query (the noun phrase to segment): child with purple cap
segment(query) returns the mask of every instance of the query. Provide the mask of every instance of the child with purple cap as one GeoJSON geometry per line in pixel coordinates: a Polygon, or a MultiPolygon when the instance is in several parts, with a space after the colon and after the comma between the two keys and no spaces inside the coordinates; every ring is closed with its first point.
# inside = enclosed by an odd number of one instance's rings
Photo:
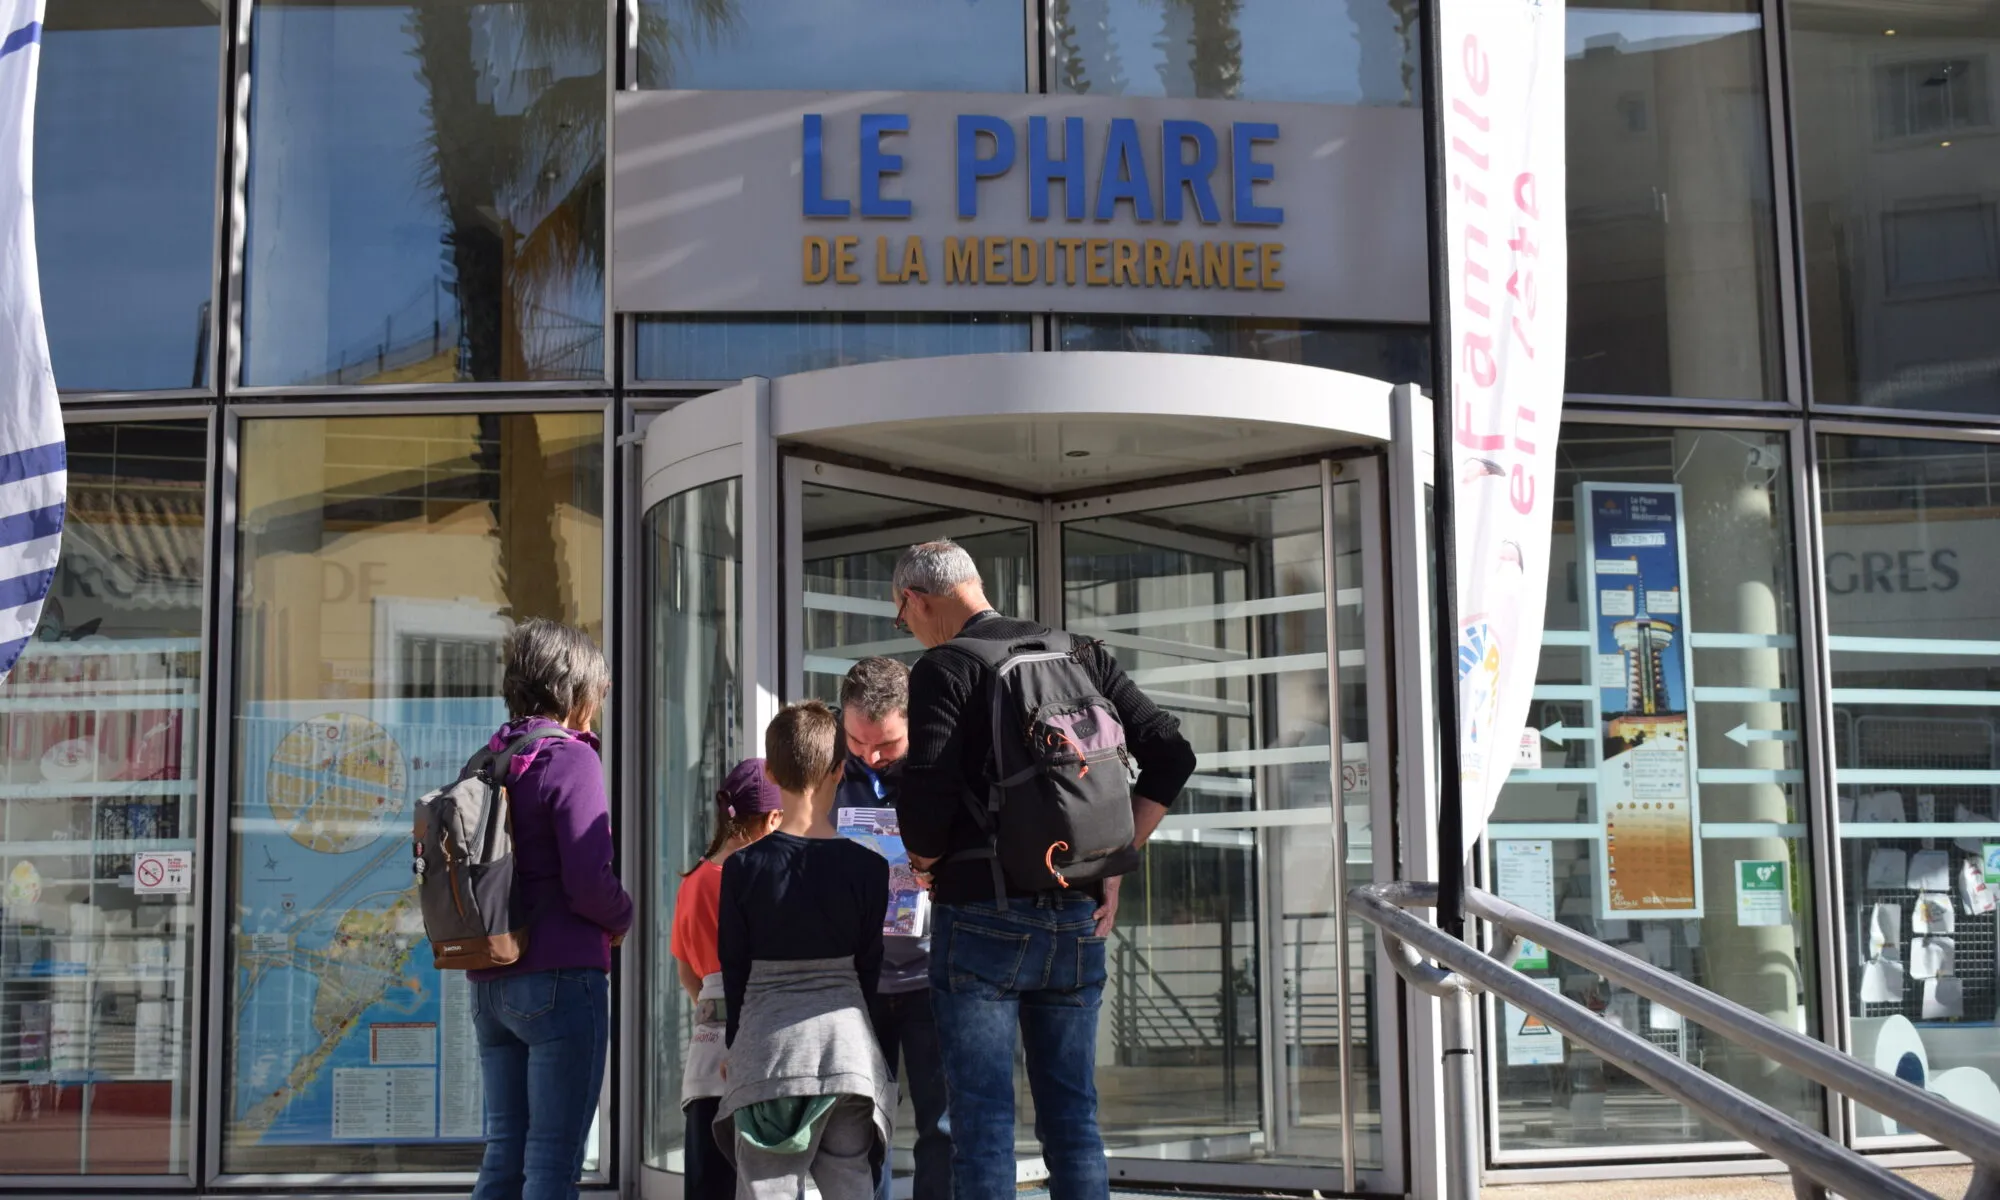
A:
{"type": "Polygon", "coordinates": [[[715,830],[704,857],[684,875],[676,898],[670,947],[682,985],[695,1005],[695,1026],[685,1059],[682,1094],[686,1123],[684,1194],[691,1200],[729,1200],[737,1191],[733,1167],[717,1145],[712,1130],[725,1085],[721,1073],[726,1037],[724,986],[718,951],[719,898],[725,858],[773,831],[782,819],[783,796],[767,775],[763,758],[745,759],[732,770],[715,797],[717,808],[715,830]]]}

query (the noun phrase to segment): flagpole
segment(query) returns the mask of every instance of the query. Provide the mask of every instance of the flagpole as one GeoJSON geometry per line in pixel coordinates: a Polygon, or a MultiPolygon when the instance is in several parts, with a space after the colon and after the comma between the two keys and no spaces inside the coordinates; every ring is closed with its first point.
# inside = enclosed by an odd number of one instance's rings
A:
{"type": "Polygon", "coordinates": [[[1454,937],[1463,937],[1464,824],[1457,667],[1458,631],[1451,396],[1453,359],[1450,314],[1446,151],[1443,106],[1444,56],[1441,9],[1446,0],[1423,0],[1421,11],[1423,58],[1423,106],[1428,222],[1433,418],[1435,460],[1432,505],[1436,595],[1434,705],[1438,732],[1438,804],[1436,838],[1439,890],[1438,925],[1454,937]]]}

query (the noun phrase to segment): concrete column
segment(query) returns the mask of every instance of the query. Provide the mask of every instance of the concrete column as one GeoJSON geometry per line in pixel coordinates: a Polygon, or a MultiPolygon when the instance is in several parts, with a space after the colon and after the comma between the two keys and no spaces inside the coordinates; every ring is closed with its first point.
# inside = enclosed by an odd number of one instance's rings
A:
{"type": "MultiPolygon", "coordinates": [[[[1750,467],[1751,442],[1762,444],[1764,436],[1688,431],[1674,437],[1674,456],[1684,493],[1688,567],[1685,622],[1695,631],[1758,634],[1796,633],[1783,622],[1781,581],[1791,572],[1791,543],[1765,470],[1750,467]]],[[[1742,928],[1735,918],[1735,861],[1789,858],[1786,838],[1703,840],[1700,860],[1705,890],[1697,982],[1790,1028],[1800,1027],[1799,994],[1814,988],[1795,951],[1796,926],[1742,928]]],[[[1779,770],[1787,767],[1787,744],[1770,739],[1739,744],[1728,735],[1742,724],[1761,731],[1796,728],[1783,702],[1695,706],[1698,766],[1779,770]]],[[[1798,1111],[1809,1092],[1802,1077],[1713,1037],[1707,1044],[1707,1067],[1719,1077],[1786,1111],[1798,1111]]],[[[1786,685],[1784,664],[1793,652],[1772,648],[1700,651],[1693,660],[1696,684],[1705,687],[1779,688],[1786,685]]],[[[1699,795],[1703,822],[1786,822],[1792,818],[1785,786],[1777,783],[1701,785],[1699,795]]],[[[1810,908],[1795,916],[1810,937],[1810,908]]]]}

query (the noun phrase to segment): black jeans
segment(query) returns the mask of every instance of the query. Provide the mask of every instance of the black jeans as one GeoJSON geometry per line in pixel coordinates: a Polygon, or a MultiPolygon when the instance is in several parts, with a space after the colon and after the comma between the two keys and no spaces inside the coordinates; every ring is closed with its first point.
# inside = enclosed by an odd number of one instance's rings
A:
{"type": "Polygon", "coordinates": [[[713,1128],[720,1104],[719,1096],[694,1100],[686,1108],[686,1129],[684,1151],[684,1194],[687,1200],[735,1200],[736,1178],[732,1163],[718,1145],[713,1128]]]}
{"type": "MultiPolygon", "coordinates": [[[[952,1152],[943,1064],[928,987],[911,992],[877,995],[870,1014],[888,1066],[912,1100],[916,1124],[914,1195],[919,1200],[952,1200],[952,1152]]],[[[890,1200],[892,1172],[886,1159],[878,1176],[877,1200],[890,1200]]]]}

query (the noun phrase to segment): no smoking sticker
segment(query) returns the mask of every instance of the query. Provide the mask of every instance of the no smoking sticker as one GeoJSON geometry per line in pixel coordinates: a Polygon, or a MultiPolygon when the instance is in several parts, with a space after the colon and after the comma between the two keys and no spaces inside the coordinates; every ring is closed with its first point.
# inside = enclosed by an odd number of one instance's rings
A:
{"type": "Polygon", "coordinates": [[[133,889],[137,895],[190,894],[192,890],[193,854],[185,851],[148,852],[134,854],[133,889]]]}

